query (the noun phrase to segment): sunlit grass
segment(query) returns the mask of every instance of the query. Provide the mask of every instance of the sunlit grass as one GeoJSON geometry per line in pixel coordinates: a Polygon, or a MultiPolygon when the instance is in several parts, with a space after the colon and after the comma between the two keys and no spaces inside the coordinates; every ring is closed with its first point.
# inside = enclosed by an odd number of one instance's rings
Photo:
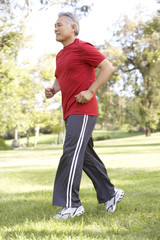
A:
{"type": "Polygon", "coordinates": [[[59,158],[62,152],[61,146],[53,145],[44,145],[41,151],[38,146],[35,150],[0,151],[0,200],[0,218],[1,222],[0,235],[0,240],[21,239],[47,240],[54,239],[61,239],[65,240],[80,239],[102,239],[115,240],[124,239],[147,240],[151,239],[156,240],[160,239],[160,227],[159,229],[160,218],[160,134],[158,133],[149,138],[141,136],[97,142],[95,144],[95,149],[99,153],[107,168],[109,176],[114,184],[125,191],[125,196],[122,202],[118,203],[116,211],[111,214],[104,211],[104,205],[97,203],[96,195],[91,182],[85,174],[83,174],[80,193],[80,197],[85,209],[85,214],[79,217],[63,221],[54,220],[53,217],[61,208],[51,206],[54,179],[59,158]]]}
{"type": "MultiPolygon", "coordinates": [[[[107,131],[95,130],[93,133],[93,139],[94,137],[103,136],[107,136],[111,138],[111,139],[124,138],[133,136],[142,135],[144,134],[140,133],[132,133],[121,131],[107,131]]],[[[57,144],[57,140],[58,136],[57,134],[42,134],[40,133],[38,137],[38,141],[37,143],[40,148],[44,145],[48,144],[52,146],[56,144],[57,144]]],[[[27,140],[27,138],[25,137],[23,137],[19,139],[20,144],[22,145],[26,144],[27,140]]],[[[33,146],[34,146],[35,138],[35,136],[30,136],[29,141],[30,145],[33,146]]],[[[13,139],[11,139],[6,141],[7,144],[10,145],[12,144],[13,139]]]]}

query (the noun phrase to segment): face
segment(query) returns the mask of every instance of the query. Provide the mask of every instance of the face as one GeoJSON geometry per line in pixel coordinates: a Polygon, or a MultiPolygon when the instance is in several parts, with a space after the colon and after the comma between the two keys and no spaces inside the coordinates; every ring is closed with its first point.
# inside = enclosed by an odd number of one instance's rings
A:
{"type": "Polygon", "coordinates": [[[56,41],[60,42],[64,45],[66,45],[70,43],[70,41],[72,41],[75,36],[74,32],[75,30],[75,25],[71,25],[67,16],[61,16],[61,18],[60,16],[56,22],[55,27],[56,41]]]}

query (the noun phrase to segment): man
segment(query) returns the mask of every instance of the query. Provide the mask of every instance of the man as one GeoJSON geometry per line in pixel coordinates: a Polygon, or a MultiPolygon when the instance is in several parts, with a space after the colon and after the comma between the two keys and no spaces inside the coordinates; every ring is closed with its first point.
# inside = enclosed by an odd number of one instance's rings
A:
{"type": "Polygon", "coordinates": [[[120,201],[124,195],[123,191],[115,188],[113,184],[111,183],[104,165],[93,149],[92,134],[96,121],[98,113],[97,102],[95,94],[98,89],[109,79],[114,70],[113,66],[111,64],[94,46],[77,38],[79,31],[79,23],[77,17],[74,13],[67,12],[65,13],[60,13],[56,22],[55,27],[56,41],[63,43],[63,48],[58,54],[56,60],[56,69],[55,76],[56,78],[53,87],[45,89],[46,98],[52,98],[57,92],[61,90],[62,96],[63,115],[66,129],[66,135],[63,150],[63,154],[60,160],[56,175],[54,186],[53,201],[53,205],[62,206],[62,210],[54,217],[57,219],[66,219],[69,217],[73,217],[78,216],[84,213],[84,209],[79,198],[79,188],[83,169],[92,181],[96,191],[98,202],[105,204],[105,209],[110,212],[114,212],[116,208],[116,203],[120,201]],[[99,72],[97,77],[95,80],[95,68],[99,67],[99,72]]]}

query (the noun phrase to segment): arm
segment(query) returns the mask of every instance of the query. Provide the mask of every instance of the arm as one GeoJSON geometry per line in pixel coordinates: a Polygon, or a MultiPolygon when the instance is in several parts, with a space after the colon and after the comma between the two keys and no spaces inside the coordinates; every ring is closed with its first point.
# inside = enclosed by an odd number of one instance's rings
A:
{"type": "Polygon", "coordinates": [[[79,103],[85,103],[89,102],[92,98],[93,96],[100,87],[109,79],[112,74],[114,70],[114,69],[111,63],[106,59],[105,58],[98,66],[98,67],[100,70],[96,79],[92,84],[88,90],[80,92],[77,96],[76,94],[76,101],[79,103]]]}
{"type": "Polygon", "coordinates": [[[60,86],[57,78],[56,78],[54,83],[52,87],[50,88],[46,88],[45,91],[45,95],[47,99],[50,98],[52,98],[56,93],[60,91],[60,86]]]}

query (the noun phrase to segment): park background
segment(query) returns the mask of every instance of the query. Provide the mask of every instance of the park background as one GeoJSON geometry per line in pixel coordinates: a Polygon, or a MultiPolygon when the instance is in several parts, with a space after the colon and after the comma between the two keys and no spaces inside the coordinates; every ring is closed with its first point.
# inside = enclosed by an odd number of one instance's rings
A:
{"type": "Polygon", "coordinates": [[[0,219],[1,223],[0,234],[0,239],[123,239],[160,239],[159,225],[160,221],[160,140],[160,35],[160,4],[158,0],[113,1],[97,0],[68,0],[64,1],[30,0],[17,1],[7,0],[0,0],[0,167],[0,219]],[[66,222],[54,221],[53,216],[60,210],[51,206],[53,183],[59,159],[62,153],[62,145],[64,137],[64,124],[62,119],[61,94],[56,94],[55,98],[50,100],[45,99],[44,88],[52,85],[54,80],[55,66],[55,57],[62,46],[55,41],[54,26],[59,11],[77,11],[80,19],[80,38],[90,42],[112,62],[116,69],[109,81],[96,93],[99,105],[99,116],[93,136],[96,150],[106,165],[109,175],[115,185],[125,190],[125,199],[117,205],[117,211],[113,214],[107,214],[104,210],[104,206],[98,205],[92,184],[88,178],[83,174],[80,194],[86,213],[77,219],[71,219],[66,222]]]}

